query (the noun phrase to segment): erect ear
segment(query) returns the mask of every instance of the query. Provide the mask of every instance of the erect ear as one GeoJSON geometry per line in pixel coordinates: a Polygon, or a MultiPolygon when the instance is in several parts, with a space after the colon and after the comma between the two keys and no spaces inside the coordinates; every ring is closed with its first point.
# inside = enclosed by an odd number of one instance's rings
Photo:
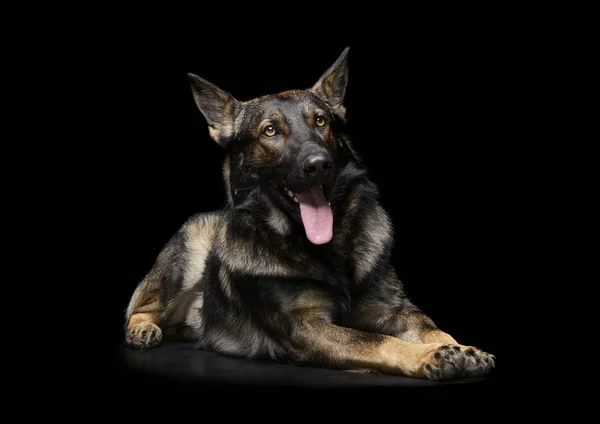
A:
{"type": "Polygon", "coordinates": [[[318,81],[310,90],[327,102],[333,110],[340,118],[345,119],[346,110],[343,104],[348,78],[348,63],[347,58],[350,47],[347,47],[332,66],[324,73],[318,81]]]}
{"type": "Polygon", "coordinates": [[[193,74],[188,73],[188,77],[190,81],[193,95],[196,105],[205,118],[208,124],[210,137],[219,144],[224,147],[230,142],[234,134],[234,123],[236,114],[239,109],[240,103],[229,94],[223,91],[213,84],[193,74]]]}

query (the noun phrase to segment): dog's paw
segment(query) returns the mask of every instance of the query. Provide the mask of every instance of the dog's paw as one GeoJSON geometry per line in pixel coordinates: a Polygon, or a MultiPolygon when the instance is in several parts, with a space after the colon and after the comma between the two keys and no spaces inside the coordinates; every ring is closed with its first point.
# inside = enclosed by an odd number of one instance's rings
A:
{"type": "Polygon", "coordinates": [[[495,356],[474,347],[466,346],[462,346],[465,358],[464,362],[462,375],[466,377],[473,377],[485,375],[495,367],[495,356]]]}
{"type": "Polygon", "coordinates": [[[147,322],[142,322],[133,326],[126,335],[126,341],[128,345],[139,349],[155,347],[155,346],[159,345],[162,339],[162,331],[157,325],[147,322]]]}
{"type": "Polygon", "coordinates": [[[430,352],[427,359],[421,368],[421,372],[424,377],[433,380],[444,380],[469,377],[477,377],[485,375],[495,366],[495,357],[474,347],[451,344],[444,344],[430,352]]]}

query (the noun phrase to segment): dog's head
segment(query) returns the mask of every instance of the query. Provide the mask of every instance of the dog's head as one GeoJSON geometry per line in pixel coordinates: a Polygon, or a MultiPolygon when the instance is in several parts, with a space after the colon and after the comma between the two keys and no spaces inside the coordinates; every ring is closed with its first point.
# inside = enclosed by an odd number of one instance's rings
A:
{"type": "Polygon", "coordinates": [[[238,101],[233,96],[200,77],[189,74],[194,100],[208,123],[210,137],[228,151],[224,167],[225,178],[232,204],[243,204],[249,196],[267,196],[270,203],[303,224],[308,239],[315,244],[327,243],[332,239],[333,216],[331,206],[331,191],[340,170],[351,153],[349,144],[340,131],[340,125],[344,123],[346,110],[343,103],[348,77],[347,48],[333,64],[310,89],[286,91],[245,101],[238,101]]]}

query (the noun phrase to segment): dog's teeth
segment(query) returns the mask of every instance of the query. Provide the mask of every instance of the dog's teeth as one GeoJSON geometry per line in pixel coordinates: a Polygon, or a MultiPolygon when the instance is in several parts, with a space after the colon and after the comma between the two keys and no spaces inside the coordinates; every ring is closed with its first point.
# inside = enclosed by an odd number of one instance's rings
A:
{"type": "Polygon", "coordinates": [[[288,196],[293,197],[294,195],[292,191],[288,190],[286,190],[288,195],[288,196]]]}
{"type": "Polygon", "coordinates": [[[298,202],[298,200],[294,195],[293,199],[297,204],[298,202]]]}

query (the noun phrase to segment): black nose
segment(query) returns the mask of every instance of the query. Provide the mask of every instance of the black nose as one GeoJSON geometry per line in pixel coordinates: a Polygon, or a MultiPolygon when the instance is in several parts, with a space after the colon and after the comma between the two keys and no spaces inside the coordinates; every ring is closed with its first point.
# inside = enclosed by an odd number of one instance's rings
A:
{"type": "Polygon", "coordinates": [[[303,169],[306,174],[312,176],[323,176],[331,169],[333,164],[331,159],[328,154],[322,153],[317,153],[309,156],[304,160],[303,165],[303,169]]]}

